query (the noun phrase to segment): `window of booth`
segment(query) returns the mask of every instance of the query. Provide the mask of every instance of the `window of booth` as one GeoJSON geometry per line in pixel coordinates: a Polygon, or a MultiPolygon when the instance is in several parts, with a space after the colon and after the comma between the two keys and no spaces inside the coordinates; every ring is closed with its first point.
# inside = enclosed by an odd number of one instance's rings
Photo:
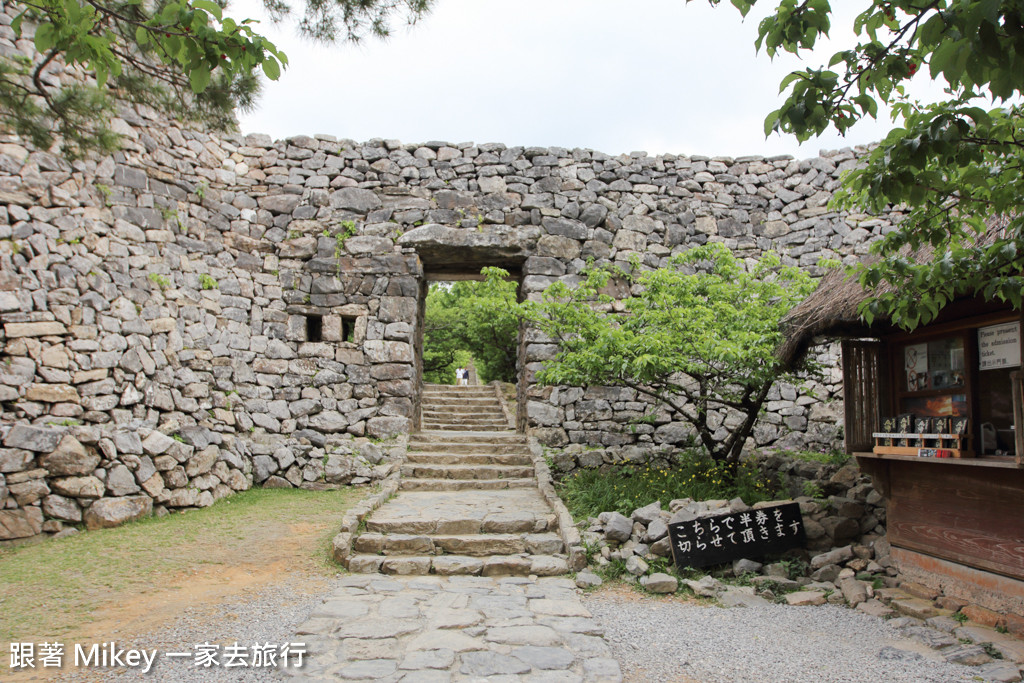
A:
{"type": "Polygon", "coordinates": [[[1020,368],[1020,321],[968,326],[945,334],[917,335],[902,339],[892,347],[892,359],[895,415],[890,418],[900,432],[970,434],[969,450],[979,456],[990,455],[1003,456],[1016,454],[1011,374],[1020,368]]]}

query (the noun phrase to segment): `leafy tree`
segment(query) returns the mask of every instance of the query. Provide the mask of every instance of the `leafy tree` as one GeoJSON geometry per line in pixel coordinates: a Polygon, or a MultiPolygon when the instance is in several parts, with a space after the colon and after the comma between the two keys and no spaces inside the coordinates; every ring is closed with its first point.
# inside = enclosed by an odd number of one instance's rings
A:
{"type": "MultiPolygon", "coordinates": [[[[288,60],[272,43],[254,31],[254,20],[237,21],[223,14],[224,0],[15,0],[6,4],[18,14],[11,26],[17,36],[32,38],[39,58],[0,56],[0,125],[31,141],[37,148],[48,149],[59,136],[66,154],[73,156],[90,149],[109,150],[117,146],[117,137],[107,126],[115,100],[146,103],[178,116],[204,122],[219,129],[233,128],[235,108],[249,109],[259,88],[258,72],[275,81],[288,60]],[[94,76],[94,82],[73,84],[50,78],[47,71],[56,61],[81,68],[94,76]]],[[[323,42],[386,35],[393,17],[404,14],[411,22],[428,10],[433,0],[307,0],[299,28],[306,37],[323,42]]],[[[282,0],[264,0],[265,7],[276,20],[289,14],[291,7],[282,0]]]]}
{"type": "MultiPolygon", "coordinates": [[[[883,312],[908,330],[933,319],[941,308],[957,295],[976,294],[1021,307],[1024,265],[1024,125],[1019,97],[1024,91],[1024,7],[1019,0],[859,0],[862,11],[853,22],[854,43],[834,53],[827,67],[811,67],[787,75],[780,87],[787,93],[781,107],[767,116],[764,130],[792,134],[804,141],[831,126],[843,133],[863,117],[876,117],[880,104],[890,105],[895,127],[864,160],[864,165],[846,175],[834,206],[876,214],[891,206],[905,205],[910,211],[897,230],[874,244],[879,261],[855,269],[861,283],[877,292],[860,310],[868,321],[883,312]],[[923,104],[906,97],[904,86],[912,77],[925,76],[945,86],[945,100],[923,104]],[[926,263],[909,258],[909,253],[932,253],[926,263]],[[997,235],[988,229],[993,223],[1003,227],[997,235]]],[[[776,0],[774,12],[760,23],[755,46],[773,56],[781,50],[800,54],[832,31],[832,8],[828,0],[776,0]]],[[[745,17],[757,0],[731,0],[745,17]]]]}
{"type": "Polygon", "coordinates": [[[479,377],[485,383],[495,379],[514,383],[516,375],[517,341],[520,318],[520,310],[516,300],[516,283],[507,280],[508,272],[499,268],[488,267],[481,270],[486,279],[479,281],[462,281],[447,285],[437,284],[432,286],[427,297],[424,328],[424,377],[429,381],[450,383],[454,378],[454,368],[468,362],[469,355],[474,360],[479,377]]]}
{"type": "Polygon", "coordinates": [[[558,281],[547,288],[541,301],[528,304],[527,317],[560,345],[557,355],[539,374],[539,380],[547,384],[621,386],[658,400],[677,418],[690,423],[699,441],[714,460],[736,463],[772,385],[783,376],[781,364],[774,354],[782,339],[778,321],[815,287],[809,275],[795,267],[781,267],[778,256],[771,253],[747,266],[721,244],[707,244],[673,257],[672,266],[632,275],[606,268],[591,269],[577,286],[558,281]],[[623,300],[624,312],[619,314],[611,307],[612,297],[601,293],[615,277],[640,286],[640,293],[623,300]],[[722,426],[711,416],[723,408],[731,414],[722,426]]]}

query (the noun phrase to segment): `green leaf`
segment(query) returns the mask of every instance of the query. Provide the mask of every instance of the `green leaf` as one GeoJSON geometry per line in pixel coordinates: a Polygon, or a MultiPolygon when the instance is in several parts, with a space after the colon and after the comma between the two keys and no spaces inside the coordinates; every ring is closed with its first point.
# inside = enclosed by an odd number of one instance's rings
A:
{"type": "Polygon", "coordinates": [[[57,36],[54,25],[49,23],[42,23],[37,27],[34,39],[34,43],[37,51],[44,53],[48,52],[55,44],[57,36]]]}
{"type": "Polygon", "coordinates": [[[189,80],[193,93],[200,93],[204,91],[210,82],[211,76],[211,71],[209,67],[205,62],[201,62],[198,66],[194,67],[189,73],[189,80]]]}
{"type": "Polygon", "coordinates": [[[262,63],[262,70],[270,80],[277,80],[280,76],[280,66],[276,59],[272,58],[265,59],[262,63]]]}
{"type": "Polygon", "coordinates": [[[209,0],[192,0],[192,6],[196,9],[200,9],[205,11],[214,17],[220,22],[222,18],[222,9],[218,4],[209,0]]]}

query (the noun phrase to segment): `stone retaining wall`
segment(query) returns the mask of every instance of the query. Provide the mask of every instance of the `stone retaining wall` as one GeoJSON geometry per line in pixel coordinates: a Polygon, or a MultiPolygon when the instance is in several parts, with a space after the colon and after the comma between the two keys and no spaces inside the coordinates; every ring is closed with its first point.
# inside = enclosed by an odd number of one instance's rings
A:
{"type": "MultiPolygon", "coordinates": [[[[555,279],[573,279],[588,261],[626,263],[636,254],[650,268],[691,246],[717,240],[749,257],[777,249],[786,261],[813,269],[821,256],[855,259],[889,223],[864,216],[842,216],[826,208],[841,172],[856,163],[849,149],[802,161],[781,157],[719,158],[604,154],[588,150],[438,142],[411,145],[381,140],[362,143],[322,135],[275,141],[264,135],[213,135],[170,122],[157,111],[141,107],[123,110],[112,126],[124,136],[122,152],[73,162],[29,147],[12,136],[0,138],[0,437],[0,510],[41,509],[57,474],[40,465],[49,450],[10,443],[12,424],[27,424],[69,433],[88,451],[101,497],[149,496],[158,504],[201,505],[243,483],[303,484],[322,480],[332,467],[357,480],[371,477],[374,459],[329,460],[339,445],[358,453],[355,437],[385,438],[414,429],[418,414],[418,310],[427,271],[498,264],[519,270],[523,296],[535,297],[555,279]],[[161,471],[154,455],[118,435],[135,434],[142,443],[156,433],[193,449],[161,471]],[[213,462],[209,471],[188,464],[200,454],[213,462]],[[150,474],[148,456],[163,481],[160,494],[150,474]],[[34,487],[41,496],[14,494],[34,487]]],[[[631,425],[651,407],[630,389],[540,387],[534,374],[555,349],[534,330],[523,335],[519,414],[542,443],[671,444],[686,438],[686,428],[662,415],[652,424],[631,425]]],[[[777,387],[751,445],[829,449],[840,434],[839,379],[837,369],[822,383],[777,387]]],[[[34,56],[30,40],[13,41],[10,8],[0,15],[0,50],[34,56]]],[[[834,350],[825,348],[826,365],[836,368],[834,350]]],[[[735,416],[717,416],[727,426],[735,416]]]]}

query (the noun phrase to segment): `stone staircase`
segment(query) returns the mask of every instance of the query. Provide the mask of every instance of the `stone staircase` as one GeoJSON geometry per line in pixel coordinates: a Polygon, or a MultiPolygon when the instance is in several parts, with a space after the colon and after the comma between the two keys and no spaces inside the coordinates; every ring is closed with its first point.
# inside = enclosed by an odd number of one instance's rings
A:
{"type": "Polygon", "coordinates": [[[365,531],[354,538],[348,568],[354,572],[381,572],[389,574],[556,575],[568,572],[562,539],[558,532],[557,518],[538,489],[533,462],[525,436],[509,430],[500,404],[492,388],[426,385],[423,396],[423,431],[410,437],[407,458],[401,469],[401,485],[397,495],[365,518],[365,531]]]}
{"type": "Polygon", "coordinates": [[[422,430],[466,431],[481,431],[508,430],[508,425],[504,413],[492,387],[486,386],[467,386],[425,385],[422,400],[422,430]]]}

